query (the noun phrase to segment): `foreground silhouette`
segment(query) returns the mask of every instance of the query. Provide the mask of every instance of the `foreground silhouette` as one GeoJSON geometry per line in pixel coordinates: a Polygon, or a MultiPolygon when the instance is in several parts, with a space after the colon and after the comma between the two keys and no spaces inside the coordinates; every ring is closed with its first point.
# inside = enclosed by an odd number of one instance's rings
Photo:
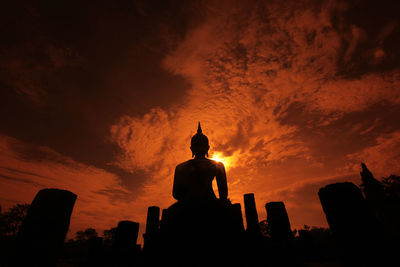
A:
{"type": "Polygon", "coordinates": [[[206,158],[209,148],[208,138],[203,133],[199,122],[197,133],[191,138],[191,151],[194,158],[180,164],[176,167],[173,188],[173,197],[178,201],[165,211],[161,233],[162,237],[168,244],[164,244],[164,249],[170,247],[166,254],[166,259],[170,258],[170,263],[176,266],[188,266],[221,265],[238,263],[238,259],[232,259],[232,252],[238,248],[238,238],[241,233],[234,219],[234,209],[228,198],[228,189],[225,168],[223,164],[206,158]],[[219,195],[219,200],[215,195],[212,186],[212,181],[216,177],[219,195]]]}
{"type": "Polygon", "coordinates": [[[176,166],[172,193],[177,202],[163,210],[156,206],[149,207],[147,217],[143,250],[137,243],[139,223],[130,221],[120,221],[116,227],[104,232],[104,241],[93,228],[77,232],[77,240],[63,242],[69,226],[71,213],[77,196],[70,191],[55,189],[46,189],[39,191],[30,206],[18,232],[10,225],[16,221],[11,212],[0,213],[0,251],[4,252],[0,259],[0,266],[270,266],[397,266],[399,262],[397,255],[400,248],[400,177],[395,175],[385,178],[381,182],[375,179],[364,163],[360,174],[362,182],[361,188],[350,182],[339,183],[327,185],[319,190],[318,195],[330,229],[304,227],[296,236],[292,231],[288,214],[284,202],[270,202],[265,204],[267,219],[259,222],[254,194],[250,193],[244,194],[244,206],[247,225],[245,230],[240,203],[231,204],[228,198],[227,181],[224,164],[207,159],[209,147],[208,138],[203,134],[199,123],[198,131],[191,140],[191,148],[194,158],[176,166]],[[217,180],[219,198],[216,197],[212,188],[213,178],[217,180]]]}
{"type": "Polygon", "coordinates": [[[57,258],[62,248],[69,226],[72,212],[77,196],[71,192],[66,190],[52,189],[42,189],[35,197],[29,208],[26,216],[19,230],[17,238],[18,243],[17,246],[19,255],[15,255],[14,262],[14,266],[56,266],[57,258]]]}
{"type": "Polygon", "coordinates": [[[227,201],[228,192],[226,175],[223,163],[211,160],[206,158],[208,154],[209,146],[208,138],[203,133],[199,122],[197,134],[192,137],[191,142],[191,149],[194,159],[192,159],[180,164],[176,167],[173,188],[173,197],[181,203],[193,204],[214,202],[217,199],[212,188],[212,182],[215,177],[217,182],[220,199],[222,201],[227,201]]]}

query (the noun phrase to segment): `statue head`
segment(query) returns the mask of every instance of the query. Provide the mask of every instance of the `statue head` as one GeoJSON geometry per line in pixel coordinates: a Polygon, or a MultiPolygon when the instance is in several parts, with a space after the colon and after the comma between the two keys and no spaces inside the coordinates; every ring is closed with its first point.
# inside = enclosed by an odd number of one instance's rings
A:
{"type": "Polygon", "coordinates": [[[192,152],[192,156],[199,156],[201,157],[207,155],[208,157],[209,143],[208,138],[202,132],[201,126],[199,121],[197,132],[192,138],[191,141],[191,146],[190,148],[192,152]]]}

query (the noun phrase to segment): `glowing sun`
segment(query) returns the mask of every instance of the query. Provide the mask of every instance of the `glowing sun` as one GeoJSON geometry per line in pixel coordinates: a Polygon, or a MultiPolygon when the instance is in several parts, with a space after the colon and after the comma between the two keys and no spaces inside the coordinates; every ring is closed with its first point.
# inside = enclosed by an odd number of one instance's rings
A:
{"type": "Polygon", "coordinates": [[[228,158],[223,156],[223,154],[218,152],[214,152],[211,158],[211,160],[212,160],[223,163],[226,169],[228,169],[231,165],[231,160],[228,158]]]}

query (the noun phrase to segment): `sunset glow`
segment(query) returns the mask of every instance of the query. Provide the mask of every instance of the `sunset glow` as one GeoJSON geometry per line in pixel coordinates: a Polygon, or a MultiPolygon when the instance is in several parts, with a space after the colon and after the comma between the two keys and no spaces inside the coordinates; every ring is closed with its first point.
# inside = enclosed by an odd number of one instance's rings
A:
{"type": "Polygon", "coordinates": [[[216,154],[215,152],[211,158],[211,160],[212,160],[223,163],[226,169],[228,169],[230,166],[228,158],[223,157],[222,153],[218,153],[218,151],[216,154]]]}
{"type": "Polygon", "coordinates": [[[317,193],[320,187],[337,182],[350,181],[360,185],[360,162],[365,162],[377,178],[400,173],[400,48],[400,23],[397,10],[377,1],[373,4],[368,1],[272,1],[166,1],[162,6],[156,1],[100,1],[99,5],[77,1],[5,1],[12,7],[4,9],[0,30],[3,41],[0,45],[1,76],[0,107],[0,203],[3,211],[18,203],[30,203],[40,189],[48,187],[67,189],[78,195],[71,222],[70,238],[78,231],[90,227],[96,228],[100,236],[104,229],[115,227],[120,220],[132,220],[140,223],[140,238],[144,230],[148,206],[157,206],[164,210],[175,202],[172,191],[175,166],[192,158],[190,141],[201,121],[202,132],[209,138],[210,159],[221,162],[226,166],[230,200],[243,204],[243,193],[254,193],[260,220],[266,219],[265,202],[284,201],[293,227],[298,229],[304,225],[327,226],[317,193]]]}

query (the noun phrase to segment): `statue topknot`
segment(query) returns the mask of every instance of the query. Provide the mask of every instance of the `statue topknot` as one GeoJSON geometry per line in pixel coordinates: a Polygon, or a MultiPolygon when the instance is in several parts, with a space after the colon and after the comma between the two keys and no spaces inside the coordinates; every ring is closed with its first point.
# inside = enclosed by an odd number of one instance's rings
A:
{"type": "Polygon", "coordinates": [[[198,153],[202,153],[205,152],[205,154],[207,154],[209,147],[209,141],[207,137],[202,132],[202,130],[200,122],[199,121],[198,126],[197,133],[192,137],[191,142],[191,148],[194,156],[195,155],[198,153]]]}

